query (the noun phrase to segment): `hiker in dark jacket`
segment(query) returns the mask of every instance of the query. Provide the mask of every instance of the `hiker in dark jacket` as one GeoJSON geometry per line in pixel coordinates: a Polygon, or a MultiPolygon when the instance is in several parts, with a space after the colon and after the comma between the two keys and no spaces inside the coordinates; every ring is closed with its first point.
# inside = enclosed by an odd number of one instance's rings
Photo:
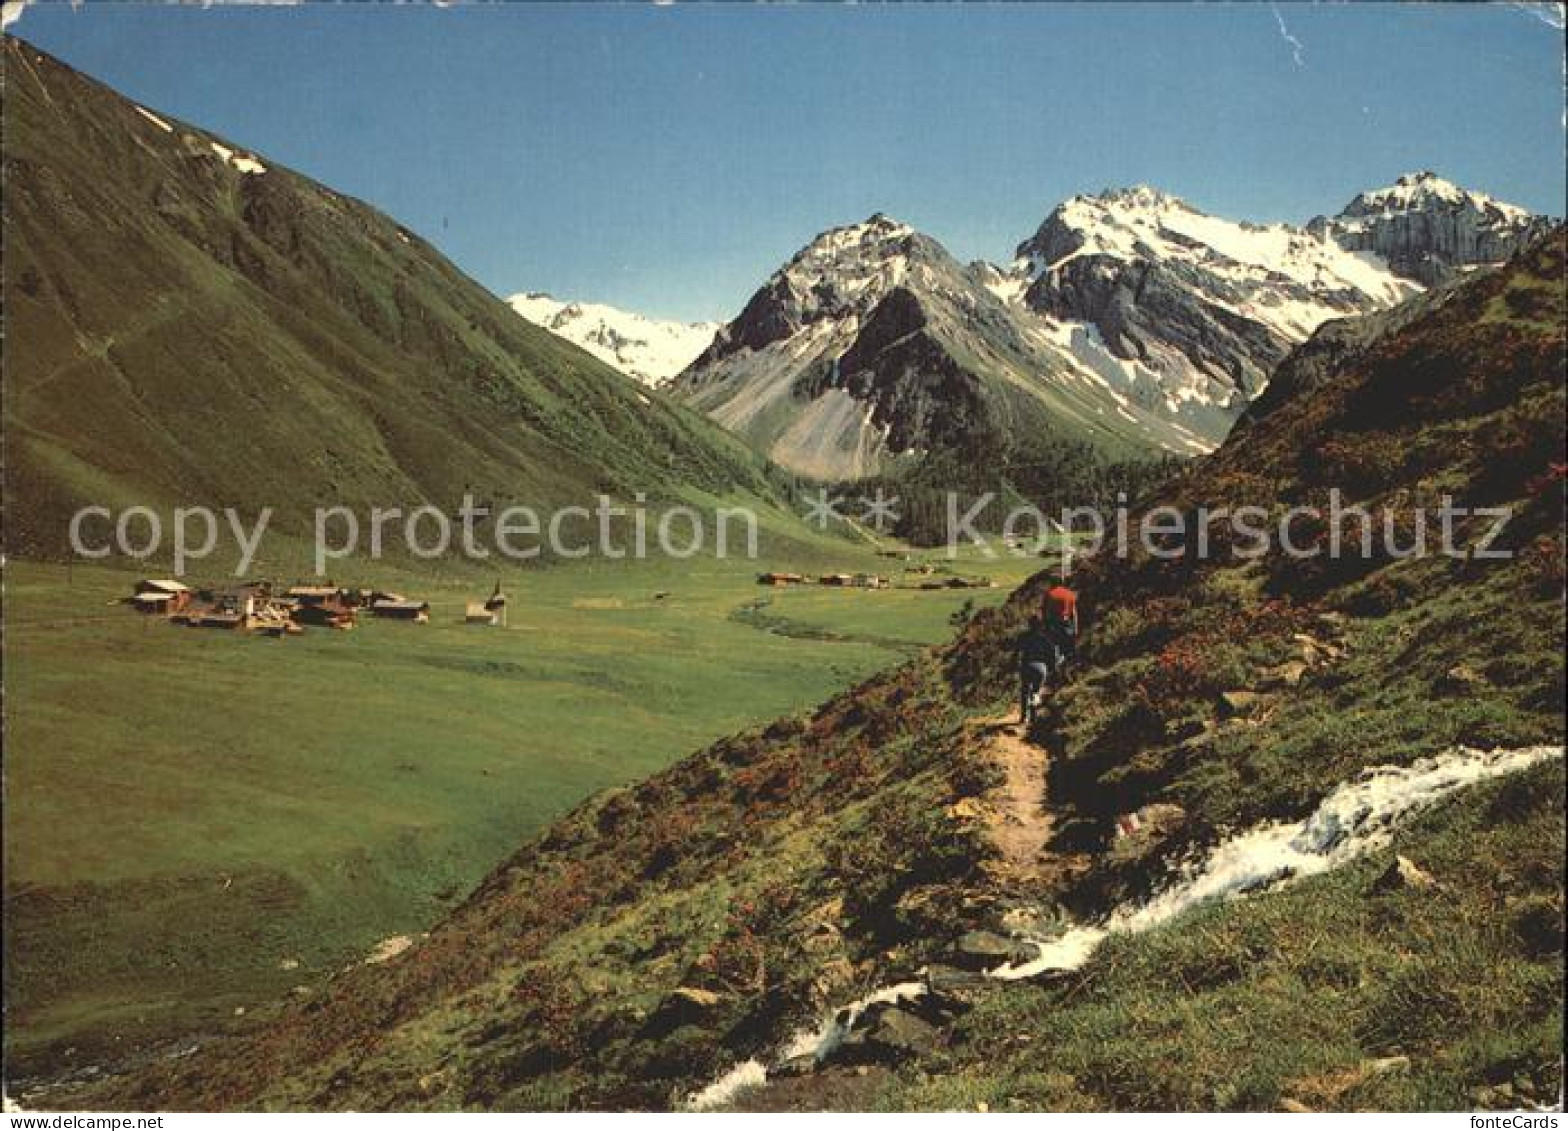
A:
{"type": "Polygon", "coordinates": [[[1040,695],[1049,680],[1058,661],[1058,646],[1048,631],[1044,618],[1037,615],[1030,619],[1028,626],[1017,640],[1020,687],[1020,712],[1022,725],[1029,726],[1036,716],[1040,695]]]}

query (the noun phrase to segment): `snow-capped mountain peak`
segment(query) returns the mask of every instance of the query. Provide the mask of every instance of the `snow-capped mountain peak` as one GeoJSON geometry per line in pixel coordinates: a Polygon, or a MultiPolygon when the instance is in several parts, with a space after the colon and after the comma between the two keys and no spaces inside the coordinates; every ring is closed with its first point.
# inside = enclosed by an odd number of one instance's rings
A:
{"type": "Polygon", "coordinates": [[[1317,218],[1305,226],[1227,220],[1206,213],[1180,198],[1145,184],[1072,197],[1053,210],[1007,269],[972,267],[974,278],[1010,306],[1030,312],[1086,367],[1118,376],[1127,394],[1146,404],[1165,404],[1168,414],[1211,437],[1222,437],[1238,406],[1258,393],[1284,354],[1330,319],[1383,309],[1472,266],[1500,262],[1547,227],[1550,222],[1478,192],[1466,190],[1428,171],[1403,175],[1391,186],[1361,193],[1334,219],[1317,218]]]}
{"type": "MultiPolygon", "coordinates": [[[[1101,255],[1125,261],[1146,260],[1186,263],[1239,285],[1254,281],[1292,283],[1317,292],[1359,291],[1380,303],[1396,302],[1414,291],[1386,269],[1292,225],[1279,223],[1263,225],[1211,216],[1173,195],[1142,185],[1092,196],[1076,196],[1054,210],[1033,238],[1020,246],[1015,271],[1026,271],[1032,278],[1061,267],[1074,256],[1101,255]]],[[[1323,310],[1282,312],[1275,304],[1266,304],[1262,320],[1269,323],[1281,316],[1313,319],[1313,324],[1350,309],[1342,298],[1330,297],[1323,310]]]]}
{"type": "Polygon", "coordinates": [[[877,212],[861,222],[828,229],[817,236],[797,255],[796,259],[838,253],[850,248],[871,246],[912,235],[916,229],[881,212],[877,212]]]}
{"type": "Polygon", "coordinates": [[[777,269],[671,384],[670,391],[753,443],[781,465],[824,480],[891,473],[933,455],[1012,445],[1023,451],[1047,434],[1070,434],[1115,450],[1204,451],[1218,444],[1285,357],[1328,320],[1386,309],[1459,270],[1504,259],[1549,222],[1425,172],[1360,195],[1337,217],[1304,225],[1228,220],[1147,183],[1075,196],[1054,208],[1007,267],[958,263],[935,239],[883,213],[819,233],[777,269]]]}
{"type": "Polygon", "coordinates": [[[860,223],[834,228],[821,233],[800,251],[774,277],[803,297],[819,291],[826,307],[863,305],[901,282],[908,268],[910,244],[916,233],[913,228],[879,212],[860,223]]]}
{"type": "Polygon", "coordinates": [[[723,327],[696,364],[713,361],[739,350],[760,350],[777,341],[792,338],[808,327],[814,337],[813,352],[819,352],[830,339],[846,342],[854,337],[860,323],[885,296],[910,280],[912,270],[928,278],[934,262],[949,259],[940,246],[908,225],[879,212],[858,223],[832,228],[820,233],[771,275],[732,322],[723,327]]]}
{"type": "Polygon", "coordinates": [[[1520,247],[1547,231],[1551,221],[1480,192],[1463,188],[1429,170],[1403,175],[1392,185],[1358,194],[1333,218],[1318,216],[1307,225],[1307,230],[1346,249],[1380,256],[1397,275],[1427,285],[1437,284],[1477,265],[1502,262],[1520,247]]]}
{"type": "Polygon", "coordinates": [[[544,292],[525,292],[511,295],[506,302],[522,317],[576,344],[635,379],[650,386],[660,386],[682,370],[710,344],[720,324],[707,322],[689,323],[654,319],[605,304],[559,300],[544,292]]]}
{"type": "Polygon", "coordinates": [[[1393,185],[1360,193],[1341,211],[1339,219],[1361,216],[1387,215],[1420,211],[1435,207],[1460,208],[1469,207],[1479,212],[1491,212],[1513,221],[1528,219],[1532,215],[1524,209],[1498,200],[1484,193],[1464,189],[1431,171],[1421,171],[1400,176],[1393,185]]]}
{"type": "Polygon", "coordinates": [[[964,266],[931,237],[879,212],[863,222],[821,232],[769,278],[672,388],[676,393],[761,449],[784,468],[823,479],[857,479],[920,461],[935,453],[971,452],[981,446],[1021,457],[1067,431],[1113,448],[1195,451],[1212,445],[1208,438],[1126,397],[1098,373],[1078,368],[1053,325],[1000,299],[1001,273],[984,265],[964,266]]]}
{"type": "Polygon", "coordinates": [[[1214,444],[1287,351],[1325,320],[1393,304],[1419,289],[1375,262],[1289,224],[1259,224],[1213,217],[1172,193],[1141,184],[1071,197],[1051,211],[1034,235],[1020,245],[1010,268],[972,267],[973,276],[1062,353],[1070,365],[1109,385],[1116,393],[1214,444]]]}

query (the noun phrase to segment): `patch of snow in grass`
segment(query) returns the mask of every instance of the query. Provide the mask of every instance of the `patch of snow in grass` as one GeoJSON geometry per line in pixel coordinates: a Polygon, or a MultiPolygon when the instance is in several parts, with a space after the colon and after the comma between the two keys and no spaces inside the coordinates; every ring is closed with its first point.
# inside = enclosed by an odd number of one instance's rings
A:
{"type": "Polygon", "coordinates": [[[266,167],[259,161],[252,157],[241,154],[217,142],[210,142],[211,148],[224,162],[242,174],[251,175],[263,174],[267,171],[266,167]]]}
{"type": "Polygon", "coordinates": [[[143,107],[137,105],[135,108],[139,114],[165,133],[173,133],[173,127],[167,122],[157,115],[143,107]]]}

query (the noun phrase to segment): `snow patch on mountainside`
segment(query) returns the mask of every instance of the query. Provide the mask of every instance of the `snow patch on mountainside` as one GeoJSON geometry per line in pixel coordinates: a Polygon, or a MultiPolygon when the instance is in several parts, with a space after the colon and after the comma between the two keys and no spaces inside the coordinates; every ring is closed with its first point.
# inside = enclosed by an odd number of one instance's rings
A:
{"type": "Polygon", "coordinates": [[[659,320],[604,304],[560,301],[545,293],[528,292],[511,295],[506,302],[522,317],[584,348],[593,355],[648,386],[658,386],[671,379],[707,348],[720,324],[707,322],[693,323],[659,320]]]}
{"type": "Polygon", "coordinates": [[[1026,270],[1005,271],[988,262],[978,261],[970,265],[970,271],[984,287],[1004,303],[1012,304],[1020,302],[1030,281],[1030,273],[1026,270]]]}
{"type": "Polygon", "coordinates": [[[1180,454],[1204,454],[1217,447],[1216,435],[1223,435],[1247,402],[1236,389],[1183,364],[1175,350],[1162,350],[1150,355],[1156,361],[1122,359],[1109,350],[1094,323],[1038,315],[1040,325],[1035,334],[1063,356],[1068,376],[1094,386],[1114,403],[1119,414],[1131,421],[1133,405],[1172,424],[1176,439],[1173,449],[1180,454]]]}
{"type": "Polygon", "coordinates": [[[173,127],[162,118],[145,108],[138,105],[135,108],[139,114],[165,133],[173,133],[173,127]]]}
{"type": "Polygon", "coordinates": [[[240,173],[247,175],[258,175],[263,174],[267,171],[266,166],[254,158],[240,153],[218,142],[209,142],[213,151],[220,159],[240,173]]]}

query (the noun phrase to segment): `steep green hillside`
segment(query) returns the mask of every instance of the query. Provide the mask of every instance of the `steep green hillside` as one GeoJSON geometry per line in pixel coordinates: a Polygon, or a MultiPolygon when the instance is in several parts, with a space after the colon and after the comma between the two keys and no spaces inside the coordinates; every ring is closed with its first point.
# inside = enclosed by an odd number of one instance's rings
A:
{"type": "Polygon", "coordinates": [[[56,555],[65,550],[67,519],[81,504],[277,508],[275,530],[307,531],[316,505],[458,507],[465,490],[497,504],[589,503],[600,490],[625,500],[642,490],[654,501],[768,492],[761,463],[700,416],[642,390],[585,352],[520,319],[416,235],[376,211],[204,131],[145,110],[9,35],[5,40],[5,440],[7,471],[7,549],[12,556],[56,555]]]}
{"type": "MultiPolygon", "coordinates": [[[[962,933],[1067,917],[1084,923],[1159,886],[1183,858],[1259,821],[1300,817],[1368,765],[1406,765],[1455,745],[1512,747],[1563,742],[1562,522],[1564,238],[1559,234],[1500,272],[1476,277],[1426,313],[1379,336],[1181,477],[1162,496],[1172,506],[1257,503],[1275,512],[1339,485],[1358,503],[1432,503],[1440,493],[1516,511],[1500,543],[1520,552],[1507,561],[1377,556],[1337,565],[1285,556],[1098,560],[1077,578],[1093,616],[1089,662],[1025,743],[996,723],[1012,691],[1008,641],[1049,580],[1033,579],[1002,609],[977,615],[952,646],[870,680],[811,713],[721,742],[637,786],[599,796],[520,849],[417,945],[386,965],[344,972],[237,1036],[91,1089],[34,1096],[34,1102],[189,1107],[664,1107],[740,1060],[777,1057],[793,1029],[875,988],[994,944],[962,933]],[[1048,758],[1044,797],[1020,809],[1015,772],[1048,758]],[[1038,853],[995,817],[1005,806],[1042,837],[1038,853]],[[1143,814],[1137,834],[1116,837],[1118,816],[1143,814]]],[[[1560,1086],[1562,783],[1550,766],[1451,797],[1355,867],[1180,918],[1149,934],[1115,939],[1073,974],[1033,985],[970,980],[931,996],[921,1030],[875,1036],[856,1050],[879,1064],[865,1075],[806,1065],[740,1099],[756,1106],[1023,1104],[1101,1108],[1504,1104],[1555,1095],[1560,1086]],[[1407,854],[1433,881],[1373,884],[1394,851],[1407,854]]]]}

